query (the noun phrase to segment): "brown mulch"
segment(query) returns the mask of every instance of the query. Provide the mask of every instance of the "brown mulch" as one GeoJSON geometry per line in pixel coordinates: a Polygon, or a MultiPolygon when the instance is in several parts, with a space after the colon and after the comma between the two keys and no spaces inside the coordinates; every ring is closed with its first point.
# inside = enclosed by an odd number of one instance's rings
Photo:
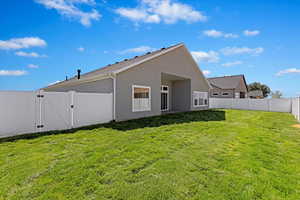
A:
{"type": "Polygon", "coordinates": [[[300,124],[296,124],[292,125],[292,127],[296,128],[300,128],[300,124]]]}

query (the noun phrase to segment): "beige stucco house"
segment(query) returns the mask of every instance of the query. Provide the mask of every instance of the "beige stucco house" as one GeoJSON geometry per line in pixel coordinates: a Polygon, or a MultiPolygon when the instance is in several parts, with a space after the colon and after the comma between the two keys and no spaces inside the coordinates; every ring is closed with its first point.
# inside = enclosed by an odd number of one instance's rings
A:
{"type": "Polygon", "coordinates": [[[43,88],[44,91],[50,91],[63,92],[70,91],[100,93],[113,93],[113,107],[114,119],[118,121],[157,115],[167,112],[187,111],[208,109],[209,84],[188,50],[182,43],[170,47],[147,53],[145,55],[139,56],[109,65],[82,75],[79,74],[71,79],[43,88]]]}
{"type": "Polygon", "coordinates": [[[210,93],[210,97],[213,98],[247,98],[248,96],[248,89],[246,81],[244,75],[235,75],[231,76],[227,76],[219,77],[208,78],[208,80],[211,86],[210,93]]]}

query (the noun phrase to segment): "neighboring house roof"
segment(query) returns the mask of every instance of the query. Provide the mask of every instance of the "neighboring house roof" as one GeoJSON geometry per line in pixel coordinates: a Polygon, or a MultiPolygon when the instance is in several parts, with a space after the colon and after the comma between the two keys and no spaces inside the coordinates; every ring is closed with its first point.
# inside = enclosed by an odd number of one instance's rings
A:
{"type": "MultiPolygon", "coordinates": [[[[134,57],[129,59],[124,59],[123,61],[117,62],[113,64],[109,64],[106,66],[92,71],[81,75],[80,81],[79,79],[78,81],[77,76],[75,76],[67,80],[63,81],[57,83],[44,88],[43,89],[47,88],[58,87],[66,85],[69,85],[76,84],[98,80],[111,77],[119,73],[127,70],[133,67],[155,58],[178,48],[184,46],[183,42],[166,48],[162,48],[158,50],[151,52],[149,52],[143,55],[134,57]]],[[[207,81],[208,85],[210,84],[207,81]]],[[[201,70],[200,71],[202,74],[201,70]]]]}
{"type": "Polygon", "coordinates": [[[247,88],[247,86],[244,75],[234,75],[232,76],[228,76],[218,77],[208,78],[208,82],[209,82],[211,86],[220,89],[234,89],[238,87],[242,79],[246,86],[247,88]]]}
{"type": "Polygon", "coordinates": [[[250,91],[248,94],[249,97],[263,97],[263,92],[260,90],[253,90],[255,91],[250,91]]]}

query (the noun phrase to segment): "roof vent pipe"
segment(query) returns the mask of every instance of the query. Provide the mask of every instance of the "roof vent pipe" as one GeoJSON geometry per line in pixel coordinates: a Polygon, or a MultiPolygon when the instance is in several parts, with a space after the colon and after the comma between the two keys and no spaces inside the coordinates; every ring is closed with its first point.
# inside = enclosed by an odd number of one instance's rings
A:
{"type": "Polygon", "coordinates": [[[81,71],[79,68],[77,71],[77,78],[80,79],[80,75],[81,71]]]}

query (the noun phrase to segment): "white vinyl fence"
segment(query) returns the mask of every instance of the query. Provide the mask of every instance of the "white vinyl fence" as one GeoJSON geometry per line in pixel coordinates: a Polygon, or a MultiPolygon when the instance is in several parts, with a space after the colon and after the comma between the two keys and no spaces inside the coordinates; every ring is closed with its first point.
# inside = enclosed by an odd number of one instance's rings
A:
{"type": "Polygon", "coordinates": [[[210,98],[209,102],[210,106],[210,108],[218,108],[231,109],[252,110],[257,110],[275,112],[283,112],[292,113],[299,121],[300,119],[300,98],[275,99],[228,99],[214,98],[210,98]]]}
{"type": "Polygon", "coordinates": [[[88,93],[66,92],[45,92],[41,91],[37,92],[36,91],[30,92],[18,92],[12,91],[4,92],[0,91],[0,138],[27,133],[42,132],[54,130],[61,130],[79,127],[89,125],[108,122],[113,119],[113,104],[112,106],[113,98],[111,93],[88,93]]]}
{"type": "Polygon", "coordinates": [[[300,122],[300,97],[296,98],[293,98],[292,101],[292,113],[300,122]]]}

